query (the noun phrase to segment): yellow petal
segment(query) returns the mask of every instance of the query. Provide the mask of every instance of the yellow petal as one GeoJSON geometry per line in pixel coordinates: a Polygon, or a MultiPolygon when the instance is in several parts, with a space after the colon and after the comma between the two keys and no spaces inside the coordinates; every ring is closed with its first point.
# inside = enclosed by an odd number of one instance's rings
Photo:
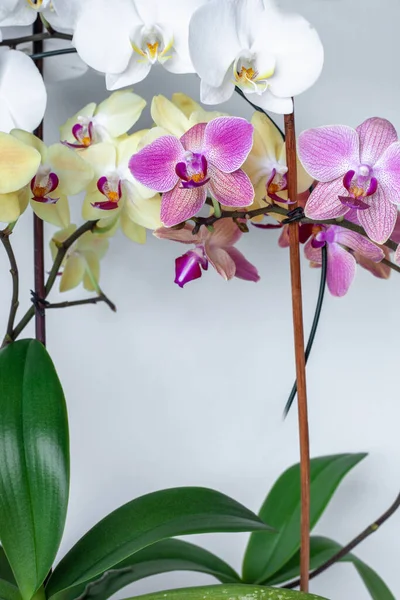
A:
{"type": "MultiPolygon", "coordinates": [[[[302,193],[310,188],[314,180],[305,170],[297,156],[297,184],[298,193],[302,193]]],[[[284,143],[282,147],[279,159],[279,163],[286,165],[286,144],[284,143]]]]}
{"type": "Polygon", "coordinates": [[[31,191],[29,186],[25,186],[25,187],[18,191],[18,199],[20,210],[20,214],[23,214],[28,206],[31,195],[31,191]]]}
{"type": "Polygon", "coordinates": [[[76,195],[85,189],[92,180],[94,175],[92,166],[73,150],[60,143],[56,143],[48,148],[48,161],[52,169],[59,178],[59,184],[58,189],[63,193],[70,195],[76,195]]]}
{"type": "Polygon", "coordinates": [[[123,213],[132,221],[146,228],[153,230],[163,226],[160,219],[161,201],[161,196],[158,193],[151,198],[141,198],[139,195],[131,199],[127,195],[123,209],[123,213]]]}
{"type": "Polygon", "coordinates": [[[17,191],[12,193],[4,194],[0,194],[0,222],[7,223],[15,221],[18,219],[21,213],[19,201],[19,196],[17,191]]]}
{"type": "Polygon", "coordinates": [[[175,106],[180,109],[185,116],[189,118],[193,112],[201,110],[201,106],[190,97],[183,93],[174,93],[172,96],[172,101],[175,106]]]}
{"type": "Polygon", "coordinates": [[[148,134],[149,130],[145,129],[146,130],[141,130],[131,135],[127,136],[116,144],[117,152],[117,162],[118,166],[123,167],[127,167],[130,159],[138,150],[139,143],[144,136],[148,134]]]}
{"type": "Polygon", "coordinates": [[[113,93],[105,100],[99,104],[95,112],[96,120],[99,124],[104,126],[110,136],[115,138],[127,132],[137,121],[140,117],[143,110],[146,105],[146,101],[142,98],[129,90],[122,90],[113,93]]]}
{"type": "Polygon", "coordinates": [[[266,115],[258,111],[253,114],[251,121],[254,127],[259,133],[264,144],[266,154],[272,159],[277,160],[281,151],[284,142],[281,134],[277,128],[266,115]]]}
{"type": "Polygon", "coordinates": [[[73,234],[78,227],[74,224],[70,224],[67,228],[57,231],[53,236],[50,242],[50,249],[53,261],[55,259],[58,249],[57,245],[63,242],[73,234]]]}
{"type": "Polygon", "coordinates": [[[23,143],[10,134],[0,132],[0,194],[5,194],[19,190],[29,183],[36,174],[41,161],[41,155],[37,150],[23,143]]]}
{"type": "Polygon", "coordinates": [[[115,146],[107,142],[96,144],[89,147],[80,153],[80,156],[93,168],[94,176],[96,180],[107,173],[115,170],[116,168],[117,152],[115,146]]]}
{"type": "Polygon", "coordinates": [[[25,144],[37,150],[41,155],[41,160],[42,164],[47,163],[47,148],[43,141],[33,134],[21,129],[14,129],[9,133],[25,144]]]}
{"type": "Polygon", "coordinates": [[[109,241],[105,236],[94,233],[89,231],[79,238],[77,245],[77,249],[79,252],[84,254],[88,252],[93,253],[100,259],[105,255],[109,247],[109,241]]]}
{"type": "Polygon", "coordinates": [[[253,135],[253,143],[252,148],[242,168],[249,177],[254,187],[257,186],[262,178],[266,177],[266,174],[271,172],[273,165],[278,162],[278,158],[271,159],[268,155],[265,146],[264,141],[260,133],[255,128],[253,135]]]}
{"type": "Polygon", "coordinates": [[[138,151],[151,143],[155,140],[163,136],[171,135],[171,133],[165,129],[161,127],[154,127],[149,129],[147,133],[142,137],[138,145],[138,151]]]}
{"type": "Polygon", "coordinates": [[[81,283],[85,273],[85,263],[82,259],[82,257],[75,253],[68,257],[61,277],[60,286],[60,291],[62,292],[67,291],[76,287],[81,283]]]}
{"type": "Polygon", "coordinates": [[[188,119],[182,111],[178,107],[165,97],[161,95],[157,96],[154,96],[151,107],[151,115],[157,126],[166,130],[171,134],[180,137],[191,127],[188,119]]]}
{"type": "Polygon", "coordinates": [[[100,264],[98,256],[94,252],[86,251],[82,256],[85,266],[85,271],[83,279],[83,285],[86,290],[91,291],[98,291],[98,284],[100,276],[100,264]]]}
{"type": "Polygon", "coordinates": [[[146,229],[136,223],[130,219],[126,213],[122,213],[121,218],[121,228],[125,236],[131,240],[135,242],[140,244],[144,244],[146,240],[146,229]]]}
{"type": "Polygon", "coordinates": [[[199,123],[207,123],[212,120],[218,117],[225,116],[228,114],[216,111],[207,111],[201,108],[199,110],[195,111],[190,115],[189,122],[190,127],[191,127],[199,123]]]}
{"type": "Polygon", "coordinates": [[[67,141],[73,143],[77,141],[72,134],[72,130],[73,126],[79,122],[78,120],[79,116],[84,117],[91,118],[93,115],[96,108],[96,103],[91,102],[84,107],[77,113],[69,119],[67,120],[65,124],[60,127],[60,141],[67,141]]]}
{"type": "MultiPolygon", "coordinates": [[[[56,227],[67,228],[70,222],[70,212],[68,199],[66,195],[60,195],[58,201],[54,204],[49,204],[38,202],[34,200],[29,201],[35,214],[44,221],[56,226],[56,227]]],[[[55,190],[54,195],[56,195],[57,190],[55,190]]]]}

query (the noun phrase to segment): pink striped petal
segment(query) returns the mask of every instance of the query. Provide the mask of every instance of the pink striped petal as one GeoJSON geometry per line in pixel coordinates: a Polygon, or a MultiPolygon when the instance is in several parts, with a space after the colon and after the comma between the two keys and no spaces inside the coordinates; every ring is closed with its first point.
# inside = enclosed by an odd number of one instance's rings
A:
{"type": "Polygon", "coordinates": [[[332,295],[339,297],[345,296],[355,276],[356,268],[356,262],[355,258],[338,244],[334,243],[332,244],[328,244],[327,279],[328,288],[332,295]]]}
{"type": "Polygon", "coordinates": [[[205,152],[206,158],[220,170],[226,173],[230,173],[240,168],[246,159],[252,147],[253,139],[253,126],[245,119],[237,117],[218,117],[208,123],[205,130],[205,152]]]}
{"type": "Polygon", "coordinates": [[[233,247],[228,247],[226,251],[234,262],[236,267],[235,277],[248,281],[258,282],[260,278],[259,274],[255,266],[250,263],[243,255],[240,251],[233,247]]]}
{"type": "Polygon", "coordinates": [[[359,253],[374,262],[380,262],[385,256],[385,255],[382,249],[363,236],[355,232],[339,227],[335,227],[335,241],[359,253]]]}
{"type": "Polygon", "coordinates": [[[162,227],[155,230],[153,233],[154,236],[160,239],[165,239],[186,244],[197,244],[201,242],[200,232],[194,236],[192,232],[194,227],[193,224],[186,223],[184,227],[180,229],[175,229],[162,227]]]}
{"type": "Polygon", "coordinates": [[[397,216],[396,223],[393,231],[391,235],[391,238],[394,242],[399,243],[400,243],[400,213],[398,213],[397,216]]]}
{"type": "Polygon", "coordinates": [[[322,255],[321,248],[315,248],[312,244],[313,237],[307,241],[307,242],[304,247],[304,253],[307,259],[312,262],[314,263],[321,264],[322,262],[322,255]]]}
{"type": "MultiPolygon", "coordinates": [[[[391,268],[387,265],[381,262],[377,263],[356,252],[355,251],[354,256],[358,264],[363,268],[367,270],[375,276],[375,277],[383,279],[388,279],[391,274],[391,268]]],[[[390,261],[390,253],[389,248],[383,247],[384,254],[386,259],[390,261]]]]}
{"type": "Polygon", "coordinates": [[[356,131],[350,127],[339,125],[317,128],[308,130],[300,134],[298,142],[298,147],[299,157],[304,167],[309,174],[317,180],[321,182],[329,182],[343,176],[346,172],[359,165],[359,139],[356,131]]]}
{"type": "Polygon", "coordinates": [[[400,264],[400,245],[399,243],[395,252],[394,259],[397,264],[400,264]]]}
{"type": "Polygon", "coordinates": [[[368,119],[361,124],[356,130],[359,136],[360,142],[360,157],[361,163],[373,166],[392,143],[397,142],[398,138],[395,128],[388,120],[376,117],[368,119]]]}
{"type": "Polygon", "coordinates": [[[230,218],[221,219],[214,224],[214,231],[208,235],[208,239],[206,243],[208,245],[217,246],[225,248],[228,246],[232,246],[242,237],[242,233],[236,223],[230,218]]]}
{"type": "Polygon", "coordinates": [[[164,136],[157,139],[132,156],[129,162],[129,167],[132,174],[140,183],[150,188],[160,192],[166,192],[171,190],[176,184],[179,179],[175,172],[175,166],[182,158],[184,154],[184,149],[180,141],[172,136],[164,136]]]}
{"type": "Polygon", "coordinates": [[[218,170],[212,165],[209,164],[208,174],[210,178],[209,187],[211,193],[216,200],[222,204],[228,206],[246,207],[252,204],[254,197],[254,189],[248,176],[240,169],[232,173],[224,173],[218,170]]]}
{"type": "Polygon", "coordinates": [[[228,253],[227,251],[221,248],[212,246],[208,248],[207,253],[208,258],[211,264],[222,277],[226,280],[232,279],[235,275],[236,270],[236,266],[234,261],[228,253]]]}
{"type": "Polygon", "coordinates": [[[195,153],[202,153],[205,144],[204,140],[205,136],[205,132],[207,124],[205,123],[200,123],[195,125],[184,134],[180,139],[182,144],[185,149],[195,153]]]}
{"type": "Polygon", "coordinates": [[[185,189],[180,187],[178,183],[175,188],[170,191],[164,193],[162,197],[161,210],[161,221],[165,226],[170,227],[179,224],[195,215],[201,209],[205,202],[207,194],[205,186],[198,188],[185,189]]]}
{"type": "Polygon", "coordinates": [[[394,204],[400,204],[400,142],[397,142],[388,147],[387,149],[376,164],[374,168],[374,174],[378,180],[378,185],[382,187],[388,200],[394,204]]]}
{"type": "Polygon", "coordinates": [[[319,183],[312,192],[305,206],[305,215],[309,218],[317,220],[323,220],[343,216],[349,211],[349,207],[346,206],[340,201],[339,196],[346,196],[348,193],[343,186],[343,182],[341,178],[329,183],[319,183]]]}
{"type": "Polygon", "coordinates": [[[361,225],[365,230],[371,240],[381,245],[388,240],[395,226],[397,217],[397,209],[387,198],[383,190],[378,188],[377,192],[369,198],[370,208],[362,211],[358,211],[358,218],[361,225]]]}

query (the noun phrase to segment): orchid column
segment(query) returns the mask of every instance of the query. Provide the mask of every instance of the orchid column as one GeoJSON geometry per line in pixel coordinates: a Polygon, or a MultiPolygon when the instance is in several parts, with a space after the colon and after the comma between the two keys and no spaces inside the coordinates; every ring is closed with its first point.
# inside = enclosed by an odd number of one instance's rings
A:
{"type": "MultiPolygon", "coordinates": [[[[297,15],[281,14],[269,0],[212,0],[199,9],[192,18],[190,28],[190,47],[193,63],[201,79],[201,98],[204,103],[211,104],[225,101],[230,98],[236,88],[244,98],[263,112],[269,110],[285,115],[286,157],[286,168],[282,171],[282,164],[268,164],[266,170],[260,167],[260,174],[268,177],[264,200],[272,199],[270,188],[273,183],[279,192],[287,188],[290,206],[296,209],[298,189],[295,126],[293,97],[309,88],[319,76],[323,65],[323,49],[318,35],[303,18],[297,15]]],[[[290,225],[290,257],[295,350],[298,402],[301,466],[301,590],[308,591],[310,542],[309,536],[310,522],[310,461],[302,304],[298,222],[294,218],[290,225]]]]}

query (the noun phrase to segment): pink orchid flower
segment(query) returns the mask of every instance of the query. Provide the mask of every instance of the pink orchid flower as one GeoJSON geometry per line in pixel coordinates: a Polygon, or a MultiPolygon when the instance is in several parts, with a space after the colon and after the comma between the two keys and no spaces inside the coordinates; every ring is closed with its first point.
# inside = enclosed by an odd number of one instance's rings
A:
{"type": "Polygon", "coordinates": [[[356,259],[348,249],[376,263],[380,262],[385,256],[383,250],[360,234],[335,225],[327,227],[322,225],[314,230],[314,234],[308,241],[305,246],[305,256],[315,265],[320,265],[322,262],[322,255],[321,248],[326,245],[327,249],[327,282],[328,288],[332,295],[339,297],[344,296],[347,292],[354,278],[356,269],[356,259]]]}
{"type": "Polygon", "coordinates": [[[195,248],[176,259],[176,274],[175,283],[182,287],[187,283],[202,276],[202,269],[207,271],[209,262],[226,281],[235,277],[249,281],[257,282],[260,278],[257,270],[234,246],[243,234],[232,219],[225,218],[216,222],[212,232],[202,226],[198,234],[192,235],[193,226],[189,224],[178,230],[167,228],[159,228],[153,234],[160,239],[166,239],[187,244],[195,244],[195,248]]]}
{"type": "Polygon", "coordinates": [[[396,131],[391,123],[382,118],[372,118],[367,120],[356,129],[340,125],[316,128],[303,132],[299,138],[299,158],[310,175],[320,182],[313,191],[305,207],[306,216],[317,221],[344,216],[352,209],[357,211],[358,220],[372,240],[380,244],[384,243],[390,236],[396,223],[397,209],[395,205],[400,202],[400,145],[396,131]]]}
{"type": "Polygon", "coordinates": [[[248,206],[253,202],[254,190],[249,178],[240,168],[246,159],[252,147],[253,126],[244,119],[236,117],[219,117],[207,123],[197,124],[185,133],[179,140],[172,136],[164,136],[157,139],[133,156],[130,161],[129,167],[134,177],[141,183],[150,188],[163,193],[161,208],[161,220],[165,226],[170,227],[181,223],[195,215],[204,206],[208,192],[219,202],[224,205],[241,207],[248,206]]]}

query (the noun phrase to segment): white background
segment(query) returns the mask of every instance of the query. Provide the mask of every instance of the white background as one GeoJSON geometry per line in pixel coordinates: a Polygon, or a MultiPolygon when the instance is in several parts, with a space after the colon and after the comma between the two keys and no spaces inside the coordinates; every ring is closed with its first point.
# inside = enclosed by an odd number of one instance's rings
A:
{"type": "MultiPolygon", "coordinates": [[[[235,280],[227,284],[212,271],[183,290],[174,284],[174,258],[184,251],[181,246],[149,237],[147,246],[137,246],[118,234],[102,266],[102,287],[119,308],[116,315],[103,305],[48,312],[48,346],[66,392],[70,420],[72,477],[69,513],[60,555],[64,554],[87,529],[116,507],[137,496],[165,487],[197,485],[219,489],[257,512],[270,487],[281,472],[299,459],[296,411],[283,423],[281,416],[294,374],[288,252],[277,247],[277,232],[254,230],[241,241],[240,248],[259,269],[262,280],[257,284],[235,280]]],[[[389,281],[378,280],[360,269],[352,289],[343,300],[327,296],[308,372],[312,456],[367,450],[370,456],[346,478],[315,531],[345,544],[389,507],[398,492],[400,467],[398,382],[400,277],[395,272],[389,281]]],[[[281,5],[301,12],[318,28],[326,48],[326,67],[318,84],[296,101],[297,131],[322,124],[343,123],[355,126],[372,115],[390,118],[400,132],[399,36],[400,4],[395,0],[285,0],[281,5]]],[[[80,79],[50,86],[45,139],[56,142],[58,126],[89,101],[100,101],[106,94],[103,77],[90,72],[80,79]]],[[[358,556],[376,569],[399,599],[399,514],[357,549],[358,556]]],[[[369,597],[351,564],[338,565],[312,582],[311,590],[333,600],[365,600],[369,597]]],[[[173,76],[158,68],[134,90],[150,101],[154,93],[186,92],[198,98],[198,79],[194,76],[173,76]]],[[[22,274],[22,310],[28,306],[32,277],[31,214],[25,214],[12,238],[22,274]]],[[[211,578],[193,573],[174,573],[138,582],[119,594],[118,598],[168,588],[211,583],[211,578]]],[[[240,570],[247,534],[224,534],[192,537],[240,570]]],[[[303,264],[305,327],[309,331],[319,284],[319,272],[303,264]]],[[[5,327],[11,285],[5,257],[0,253],[1,321],[5,327]]],[[[232,114],[251,117],[251,110],[236,96],[222,108],[232,114]]],[[[79,289],[61,298],[81,298],[84,290],[79,289]]],[[[80,199],[74,198],[71,203],[78,215],[80,199]]],[[[148,109],[140,124],[151,124],[148,109]]],[[[49,239],[53,228],[46,226],[46,234],[49,239]]],[[[60,300],[57,291],[51,299],[60,300]]]]}

